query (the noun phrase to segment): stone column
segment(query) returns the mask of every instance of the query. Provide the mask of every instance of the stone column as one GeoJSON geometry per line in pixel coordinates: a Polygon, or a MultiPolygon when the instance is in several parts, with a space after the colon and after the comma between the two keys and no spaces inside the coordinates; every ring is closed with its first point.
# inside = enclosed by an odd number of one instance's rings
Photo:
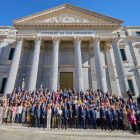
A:
{"type": "Polygon", "coordinates": [[[80,37],[76,37],[74,38],[75,50],[75,78],[76,82],[75,80],[76,86],[76,91],[78,92],[82,89],[83,91],[83,80],[82,65],[81,50],[81,42],[82,38],[80,37]]]}
{"type": "Polygon", "coordinates": [[[118,44],[119,38],[116,37],[112,39],[112,43],[114,54],[116,66],[118,77],[119,82],[122,95],[122,97],[125,97],[123,98],[127,97],[128,84],[124,68],[121,55],[120,52],[119,45],[118,44]]]}
{"type": "Polygon", "coordinates": [[[17,37],[16,40],[17,43],[14,54],[12,61],[12,62],[9,73],[5,89],[4,94],[5,95],[8,93],[12,93],[12,92],[14,88],[15,83],[18,70],[19,63],[20,59],[21,52],[23,43],[23,38],[21,37],[17,37]]]}
{"type": "Polygon", "coordinates": [[[5,40],[1,40],[0,43],[0,60],[1,58],[3,49],[5,45],[5,40]]]}
{"type": "Polygon", "coordinates": [[[41,39],[40,37],[36,37],[34,38],[35,40],[35,44],[33,56],[31,65],[30,74],[28,88],[28,90],[33,91],[35,89],[36,85],[37,75],[38,71],[39,57],[40,53],[41,39]]]}
{"type": "Polygon", "coordinates": [[[118,96],[119,96],[122,94],[118,92],[117,84],[115,75],[114,68],[111,56],[110,52],[111,46],[112,45],[108,44],[105,46],[105,50],[107,63],[108,70],[110,83],[111,89],[112,90],[108,92],[112,93],[114,96],[114,94],[118,96]]]}
{"type": "Polygon", "coordinates": [[[98,85],[101,89],[103,92],[103,89],[105,93],[106,91],[106,85],[105,78],[103,70],[103,68],[101,60],[100,52],[100,48],[99,43],[100,45],[100,39],[102,38],[98,37],[94,37],[96,38],[93,38],[94,48],[95,59],[96,73],[97,81],[98,85]]]}
{"type": "Polygon", "coordinates": [[[53,44],[53,48],[52,61],[51,67],[50,80],[50,90],[52,93],[53,89],[56,93],[57,89],[58,77],[58,56],[59,48],[60,38],[58,37],[52,37],[53,44]]]}

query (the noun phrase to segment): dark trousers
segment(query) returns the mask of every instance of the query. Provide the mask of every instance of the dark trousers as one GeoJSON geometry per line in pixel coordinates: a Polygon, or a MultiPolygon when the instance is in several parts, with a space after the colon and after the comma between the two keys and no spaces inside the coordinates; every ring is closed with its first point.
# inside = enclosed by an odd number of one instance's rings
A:
{"type": "Polygon", "coordinates": [[[86,117],[86,126],[88,129],[88,124],[90,129],[91,128],[91,124],[90,119],[89,117],[86,117]]]}
{"type": "Polygon", "coordinates": [[[134,121],[132,125],[133,132],[137,132],[136,126],[138,126],[134,124],[134,121]]]}
{"type": "Polygon", "coordinates": [[[113,129],[112,124],[112,120],[108,120],[108,125],[109,129],[113,130],[111,129],[113,129]]]}
{"type": "Polygon", "coordinates": [[[45,128],[46,121],[46,117],[43,118],[42,116],[42,127],[45,128]]]}
{"type": "Polygon", "coordinates": [[[131,98],[132,103],[133,101],[132,95],[129,95],[129,101],[131,98]]]}
{"type": "Polygon", "coordinates": [[[92,120],[92,124],[94,129],[97,129],[97,126],[96,121],[93,117],[92,120]]]}
{"type": "Polygon", "coordinates": [[[85,117],[81,117],[81,121],[80,119],[81,123],[81,129],[83,125],[84,130],[85,128],[85,117]]]}
{"type": "Polygon", "coordinates": [[[140,123],[137,122],[137,125],[140,132],[140,123]]]}
{"type": "Polygon", "coordinates": [[[118,120],[113,119],[115,120],[113,121],[114,125],[114,129],[118,129],[118,120]]]}
{"type": "Polygon", "coordinates": [[[69,118],[69,127],[72,127],[73,123],[73,118],[69,118]]]}
{"type": "Polygon", "coordinates": [[[39,127],[40,127],[40,117],[36,117],[36,126],[39,127]]]}
{"type": "Polygon", "coordinates": [[[18,113],[17,116],[17,120],[16,121],[20,123],[21,122],[21,118],[22,114],[18,113]]]}
{"type": "Polygon", "coordinates": [[[30,115],[30,122],[29,126],[34,127],[34,115],[30,115]]]}
{"type": "Polygon", "coordinates": [[[78,128],[79,122],[79,121],[78,117],[75,117],[74,120],[75,128],[78,128]]]}
{"type": "Polygon", "coordinates": [[[106,119],[105,118],[101,118],[102,124],[102,131],[104,127],[105,131],[106,129],[106,119]]]}
{"type": "Polygon", "coordinates": [[[100,127],[101,122],[100,124],[101,119],[97,118],[97,122],[96,120],[97,124],[97,127],[100,127]]]}
{"type": "Polygon", "coordinates": [[[65,128],[67,128],[67,118],[64,118],[63,121],[63,129],[65,124],[65,128]]]}
{"type": "Polygon", "coordinates": [[[124,130],[124,128],[123,119],[120,119],[118,120],[119,124],[119,128],[120,130],[124,130]]]}

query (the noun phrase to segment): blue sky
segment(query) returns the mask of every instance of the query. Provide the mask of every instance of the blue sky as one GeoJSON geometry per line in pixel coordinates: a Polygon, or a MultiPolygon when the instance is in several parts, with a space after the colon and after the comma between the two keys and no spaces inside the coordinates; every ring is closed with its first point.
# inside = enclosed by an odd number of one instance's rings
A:
{"type": "Polygon", "coordinates": [[[74,5],[90,10],[103,14],[116,18],[120,19],[124,21],[123,26],[140,26],[140,0],[1,0],[0,3],[0,26],[12,26],[12,20],[16,19],[35,13],[51,8],[67,3],[67,2],[74,5]]]}

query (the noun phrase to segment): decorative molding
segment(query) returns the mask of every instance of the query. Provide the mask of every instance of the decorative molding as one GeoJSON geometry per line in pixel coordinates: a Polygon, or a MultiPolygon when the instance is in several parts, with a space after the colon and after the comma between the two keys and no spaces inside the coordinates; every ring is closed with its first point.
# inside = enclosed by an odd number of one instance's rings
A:
{"type": "Polygon", "coordinates": [[[128,43],[119,43],[119,48],[121,49],[125,49],[127,44],[128,43]]]}
{"type": "Polygon", "coordinates": [[[43,19],[37,22],[42,23],[105,23],[100,21],[87,19],[77,16],[76,16],[72,14],[68,13],[63,13],[65,14],[61,14],[55,17],[50,18],[45,20],[46,19],[43,19]]]}
{"type": "Polygon", "coordinates": [[[115,44],[119,42],[120,38],[118,37],[113,37],[115,38],[111,38],[113,39],[111,40],[113,44],[115,44]]]}
{"type": "Polygon", "coordinates": [[[125,76],[128,78],[126,79],[133,79],[131,78],[135,75],[133,74],[129,74],[125,76]]]}

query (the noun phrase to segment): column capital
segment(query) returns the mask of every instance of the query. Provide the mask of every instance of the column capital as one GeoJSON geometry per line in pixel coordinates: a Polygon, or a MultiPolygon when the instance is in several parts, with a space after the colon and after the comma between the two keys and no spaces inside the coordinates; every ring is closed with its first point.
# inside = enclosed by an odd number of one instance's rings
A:
{"type": "Polygon", "coordinates": [[[101,37],[93,37],[93,42],[96,43],[100,43],[101,37]]]}
{"type": "Polygon", "coordinates": [[[41,43],[42,40],[41,37],[33,37],[33,38],[35,42],[35,45],[37,43],[41,43]]]}
{"type": "Polygon", "coordinates": [[[60,42],[60,37],[52,37],[52,40],[54,44],[59,44],[60,42]]]}
{"type": "Polygon", "coordinates": [[[118,43],[120,39],[119,37],[115,37],[111,39],[112,43],[118,43]]]}
{"type": "Polygon", "coordinates": [[[73,39],[74,44],[81,44],[82,38],[83,37],[74,37],[74,41],[73,39]]]}
{"type": "Polygon", "coordinates": [[[22,44],[24,40],[23,37],[16,37],[16,42],[22,44]]]}

